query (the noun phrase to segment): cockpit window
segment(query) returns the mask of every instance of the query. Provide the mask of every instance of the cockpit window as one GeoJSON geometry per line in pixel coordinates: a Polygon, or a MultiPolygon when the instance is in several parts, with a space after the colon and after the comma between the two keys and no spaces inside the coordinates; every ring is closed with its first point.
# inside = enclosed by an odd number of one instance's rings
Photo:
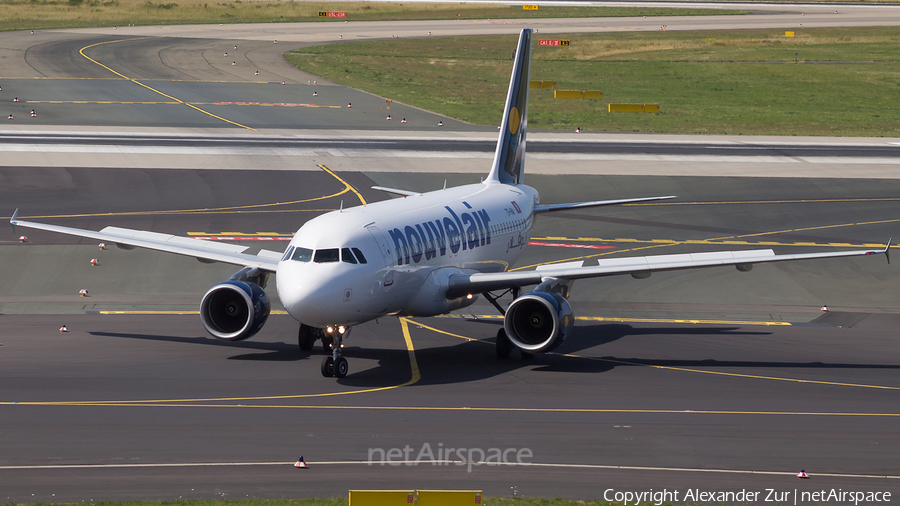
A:
{"type": "Polygon", "coordinates": [[[336,247],[332,249],[324,249],[316,250],[314,257],[314,262],[319,263],[339,262],[339,251],[336,247]]]}
{"type": "Polygon", "coordinates": [[[304,262],[308,262],[311,260],[313,251],[310,249],[300,247],[296,247],[291,255],[291,260],[299,261],[304,262]]]}
{"type": "Polygon", "coordinates": [[[289,259],[294,249],[294,247],[289,245],[284,254],[281,261],[285,261],[289,259]]]}
{"type": "Polygon", "coordinates": [[[357,260],[354,257],[349,248],[341,248],[341,260],[346,263],[357,264],[357,260]]]}
{"type": "Polygon", "coordinates": [[[352,248],[353,253],[355,253],[356,257],[362,265],[363,264],[367,264],[367,261],[363,254],[359,249],[354,247],[355,248],[352,248]]]}

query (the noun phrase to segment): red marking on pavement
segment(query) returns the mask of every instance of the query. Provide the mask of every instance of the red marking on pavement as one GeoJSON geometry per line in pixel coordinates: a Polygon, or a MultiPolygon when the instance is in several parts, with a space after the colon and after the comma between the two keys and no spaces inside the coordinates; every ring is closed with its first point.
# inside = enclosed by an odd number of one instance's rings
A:
{"type": "Polygon", "coordinates": [[[215,105],[247,105],[270,106],[300,107],[318,107],[314,104],[302,103],[272,103],[250,102],[227,102],[217,101],[212,103],[215,105]]]}
{"type": "Polygon", "coordinates": [[[573,248],[590,249],[614,249],[616,246],[602,245],[595,245],[575,244],[557,243],[535,242],[533,241],[528,243],[528,245],[538,246],[561,247],[573,248]]]}
{"type": "Polygon", "coordinates": [[[203,240],[224,241],[290,241],[292,237],[271,237],[249,236],[200,236],[194,238],[203,240]]]}

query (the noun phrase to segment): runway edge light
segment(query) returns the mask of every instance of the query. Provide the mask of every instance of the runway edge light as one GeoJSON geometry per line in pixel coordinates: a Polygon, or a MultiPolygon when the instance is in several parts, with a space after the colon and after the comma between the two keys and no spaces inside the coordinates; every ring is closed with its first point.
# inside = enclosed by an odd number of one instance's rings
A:
{"type": "Polygon", "coordinates": [[[809,475],[804,471],[806,470],[801,470],[801,472],[797,474],[797,478],[804,479],[809,479],[809,475]]]}
{"type": "Polygon", "coordinates": [[[298,460],[294,465],[295,468],[308,468],[307,464],[304,460],[303,456],[301,455],[298,460]]]}

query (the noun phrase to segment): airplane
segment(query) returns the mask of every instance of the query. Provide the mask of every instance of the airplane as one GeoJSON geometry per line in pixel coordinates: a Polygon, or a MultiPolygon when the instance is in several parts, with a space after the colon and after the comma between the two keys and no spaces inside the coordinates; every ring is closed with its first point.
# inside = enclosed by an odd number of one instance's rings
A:
{"type": "Polygon", "coordinates": [[[676,198],[669,196],[541,205],[538,192],[523,183],[532,29],[521,30],[495,154],[489,174],[482,182],[424,193],[381,187],[373,188],[405,197],[325,213],[303,224],[282,253],[264,250],[254,255],[243,253],[248,247],[108,226],[99,232],[18,220],[18,208],[9,221],[14,225],[111,242],[124,249],[139,247],[195,257],[203,263],[221,262],[243,266],[231,278],[210,288],[200,301],[200,316],[205,329],[216,339],[236,342],[253,336],[264,326],[271,308],[265,289],[270,275],[276,274],[276,291],[287,313],[299,322],[298,343],[301,350],[310,350],[318,339],[329,354],[321,363],[322,376],[344,378],[349,372],[348,361],[342,355],[343,343],[353,326],[388,315],[422,317],[440,315],[472,305],[480,293],[504,316],[503,327],[497,332],[496,355],[506,359],[514,348],[525,356],[553,351],[571,333],[575,319],[568,299],[574,280],[626,274],[642,280],[654,272],[730,265],[745,273],[757,263],[883,254],[889,259],[890,240],[884,249],[776,255],[772,249],[602,259],[590,267],[581,262],[546,264],[529,271],[509,271],[530,241],[536,216],[545,212],[676,198]],[[497,291],[514,297],[505,309],[498,301],[497,291]],[[526,294],[520,291],[534,285],[526,294]]]}

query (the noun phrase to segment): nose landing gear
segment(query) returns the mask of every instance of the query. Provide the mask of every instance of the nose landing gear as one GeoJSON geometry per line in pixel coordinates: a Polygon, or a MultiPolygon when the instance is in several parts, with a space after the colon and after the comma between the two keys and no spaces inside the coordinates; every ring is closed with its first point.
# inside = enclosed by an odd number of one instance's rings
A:
{"type": "MultiPolygon", "coordinates": [[[[349,371],[349,365],[347,359],[341,356],[343,345],[343,339],[350,333],[350,327],[338,326],[329,326],[325,331],[325,336],[331,338],[331,348],[332,356],[324,358],[321,365],[321,372],[324,377],[328,377],[345,378],[349,371]]],[[[326,338],[323,338],[323,346],[326,342],[326,338]]]]}

